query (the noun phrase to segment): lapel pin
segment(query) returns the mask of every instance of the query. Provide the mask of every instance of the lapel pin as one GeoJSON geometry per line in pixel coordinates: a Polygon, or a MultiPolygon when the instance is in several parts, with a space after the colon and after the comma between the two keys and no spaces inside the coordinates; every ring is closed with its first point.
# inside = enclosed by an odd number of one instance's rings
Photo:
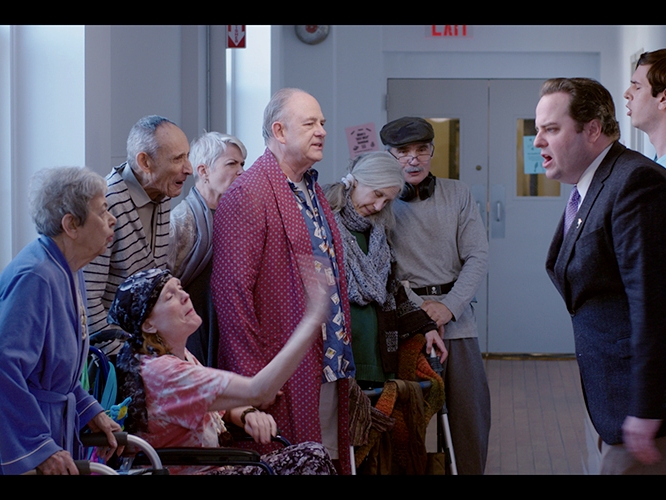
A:
{"type": "Polygon", "coordinates": [[[577,219],[577,224],[576,228],[578,229],[582,223],[582,219],[580,218],[577,219]]]}

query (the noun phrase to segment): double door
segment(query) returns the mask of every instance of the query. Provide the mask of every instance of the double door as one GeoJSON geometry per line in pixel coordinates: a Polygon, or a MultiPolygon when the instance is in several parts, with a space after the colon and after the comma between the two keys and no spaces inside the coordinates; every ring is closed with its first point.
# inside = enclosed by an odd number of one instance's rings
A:
{"type": "Polygon", "coordinates": [[[388,79],[388,121],[404,116],[420,116],[429,120],[437,130],[432,172],[437,176],[458,178],[470,187],[478,205],[488,232],[489,244],[489,271],[477,294],[476,312],[482,351],[492,353],[528,353],[549,354],[574,352],[571,321],[562,301],[546,274],[545,263],[547,250],[568,196],[569,187],[547,179],[541,171],[539,153],[533,147],[535,111],[541,80],[433,79],[388,79]]]}

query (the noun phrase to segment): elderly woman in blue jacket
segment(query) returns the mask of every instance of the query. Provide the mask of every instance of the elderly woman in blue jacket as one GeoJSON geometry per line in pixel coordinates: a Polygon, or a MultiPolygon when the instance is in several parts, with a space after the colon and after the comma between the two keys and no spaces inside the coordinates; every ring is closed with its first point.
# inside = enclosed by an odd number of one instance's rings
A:
{"type": "Polygon", "coordinates": [[[44,474],[78,474],[74,459],[81,458],[79,431],[85,427],[106,433],[111,445],[103,457],[107,458],[118,446],[112,432],[121,430],[119,425],[106,416],[98,402],[80,386],[80,377],[88,352],[88,337],[86,323],[86,293],[82,268],[105,250],[112,238],[115,219],[107,210],[105,195],[106,183],[102,177],[85,168],[61,167],[41,171],[34,177],[30,201],[31,212],[39,237],[25,247],[5,269],[0,277],[0,399],[4,403],[0,415],[0,474],[19,474],[35,469],[44,474]]]}

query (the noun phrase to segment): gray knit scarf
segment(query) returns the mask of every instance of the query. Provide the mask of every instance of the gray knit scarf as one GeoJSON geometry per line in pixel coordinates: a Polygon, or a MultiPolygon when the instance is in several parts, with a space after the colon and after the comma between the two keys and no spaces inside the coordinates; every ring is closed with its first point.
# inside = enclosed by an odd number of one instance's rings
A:
{"type": "Polygon", "coordinates": [[[380,224],[375,224],[373,220],[364,217],[357,213],[351,201],[350,190],[346,190],[346,204],[335,216],[342,236],[344,247],[344,258],[349,297],[351,302],[360,305],[364,305],[374,302],[378,303],[385,310],[395,310],[395,299],[392,293],[387,293],[387,284],[394,256],[387,240],[385,227],[380,224]],[[368,252],[366,255],[358,244],[356,238],[350,231],[366,232],[370,230],[368,241],[368,252]]]}

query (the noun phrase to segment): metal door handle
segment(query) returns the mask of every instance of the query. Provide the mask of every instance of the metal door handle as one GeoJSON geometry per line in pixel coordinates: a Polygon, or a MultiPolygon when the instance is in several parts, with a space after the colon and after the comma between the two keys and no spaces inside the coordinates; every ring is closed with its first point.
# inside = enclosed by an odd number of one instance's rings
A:
{"type": "Polygon", "coordinates": [[[491,186],[490,203],[491,210],[495,211],[494,215],[489,214],[490,219],[490,237],[496,239],[505,237],[505,209],[506,195],[504,186],[501,184],[496,184],[491,186]]]}

